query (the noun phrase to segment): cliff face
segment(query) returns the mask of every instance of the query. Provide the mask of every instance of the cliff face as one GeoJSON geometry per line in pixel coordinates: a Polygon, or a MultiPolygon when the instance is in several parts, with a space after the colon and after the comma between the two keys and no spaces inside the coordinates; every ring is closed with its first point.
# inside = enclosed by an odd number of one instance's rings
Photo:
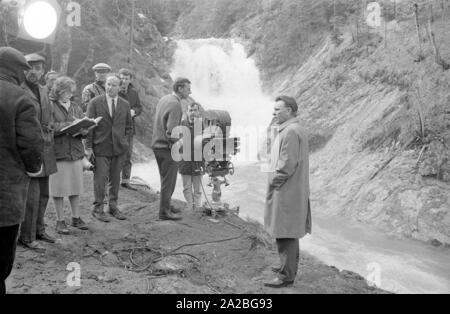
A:
{"type": "Polygon", "coordinates": [[[267,90],[275,94],[283,93],[295,96],[301,106],[300,117],[311,132],[312,160],[311,166],[314,209],[326,215],[346,215],[394,234],[431,242],[437,245],[450,242],[450,171],[449,154],[450,142],[448,102],[450,98],[449,87],[450,72],[445,70],[445,62],[450,62],[450,39],[446,35],[449,31],[448,7],[434,4],[431,21],[429,7],[421,4],[418,11],[420,46],[416,29],[413,1],[398,1],[395,9],[391,1],[380,1],[384,11],[380,27],[372,28],[367,25],[360,1],[249,1],[218,0],[205,3],[199,0],[194,7],[181,15],[174,32],[184,37],[237,36],[245,42],[249,54],[257,60],[267,90]],[[444,62],[437,62],[434,40],[444,62]],[[203,15],[202,23],[195,22],[203,15]]]}

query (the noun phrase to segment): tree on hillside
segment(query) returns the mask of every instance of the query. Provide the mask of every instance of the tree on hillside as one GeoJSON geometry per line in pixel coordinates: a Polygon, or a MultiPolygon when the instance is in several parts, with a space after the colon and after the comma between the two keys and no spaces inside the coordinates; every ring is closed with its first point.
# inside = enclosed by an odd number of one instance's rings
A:
{"type": "Polygon", "coordinates": [[[434,19],[433,14],[433,3],[430,3],[429,6],[428,27],[428,33],[429,39],[431,43],[433,46],[435,57],[435,62],[439,65],[441,66],[444,71],[450,69],[450,64],[447,63],[441,56],[439,47],[437,45],[433,28],[434,19]]]}

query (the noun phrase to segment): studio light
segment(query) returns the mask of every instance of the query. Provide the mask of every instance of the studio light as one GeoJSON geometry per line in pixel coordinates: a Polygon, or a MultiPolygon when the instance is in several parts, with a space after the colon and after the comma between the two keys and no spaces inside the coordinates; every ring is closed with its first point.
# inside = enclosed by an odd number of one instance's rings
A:
{"type": "Polygon", "coordinates": [[[61,13],[61,8],[55,0],[27,0],[20,10],[19,15],[19,37],[25,39],[39,41],[47,43],[53,43],[56,31],[58,26],[61,13]]]}
{"type": "Polygon", "coordinates": [[[43,1],[39,1],[33,3],[26,7],[23,18],[23,23],[25,31],[32,37],[36,39],[44,39],[50,36],[56,29],[58,21],[58,14],[55,8],[48,3],[43,1]]]}

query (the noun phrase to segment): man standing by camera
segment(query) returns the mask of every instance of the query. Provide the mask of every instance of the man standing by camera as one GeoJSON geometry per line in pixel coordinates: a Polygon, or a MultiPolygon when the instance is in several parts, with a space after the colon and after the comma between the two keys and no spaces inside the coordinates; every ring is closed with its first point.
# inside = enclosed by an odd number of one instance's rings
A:
{"type": "Polygon", "coordinates": [[[271,269],[279,275],[273,281],[265,283],[265,287],[280,288],[292,285],[297,275],[300,251],[299,246],[299,239],[304,237],[307,233],[311,233],[311,214],[309,198],[310,193],[309,184],[309,152],[308,137],[302,129],[297,118],[298,106],[293,98],[286,96],[281,96],[276,99],[274,111],[274,121],[278,126],[278,132],[271,150],[269,179],[265,212],[265,227],[269,234],[276,239],[281,265],[271,269]]]}
{"type": "MultiPolygon", "coordinates": [[[[190,153],[189,160],[182,160],[179,164],[179,172],[182,176],[183,188],[183,192],[187,205],[188,209],[195,211],[201,207],[201,202],[202,194],[201,189],[203,173],[205,164],[204,164],[203,160],[195,160],[195,136],[202,136],[202,133],[196,135],[196,122],[202,127],[203,120],[201,119],[200,108],[199,104],[194,102],[188,105],[186,118],[182,120],[181,125],[189,129],[190,133],[190,138],[188,139],[182,138],[183,146],[183,156],[187,149],[190,153]]],[[[198,128],[201,132],[203,127],[198,128]]]]}
{"type": "Polygon", "coordinates": [[[127,153],[125,159],[122,171],[122,181],[121,186],[128,189],[133,190],[137,190],[130,185],[130,181],[132,166],[132,162],[131,162],[133,150],[133,138],[136,133],[136,128],[134,119],[142,113],[143,108],[141,104],[138,92],[132,83],[133,75],[132,71],[128,69],[120,69],[119,74],[121,81],[121,89],[118,95],[128,101],[131,109],[132,125],[133,129],[128,140],[129,140],[129,148],[127,153]]]}
{"type": "Polygon", "coordinates": [[[176,210],[170,205],[172,196],[175,189],[177,177],[178,167],[171,154],[171,149],[173,145],[178,139],[171,137],[173,129],[181,124],[182,112],[181,100],[188,98],[191,93],[191,82],[186,78],[177,78],[174,83],[173,88],[174,93],[163,97],[158,103],[155,116],[153,133],[152,146],[157,162],[159,170],[161,183],[160,208],[159,215],[159,220],[179,220],[182,218],[176,215],[176,210]]]}

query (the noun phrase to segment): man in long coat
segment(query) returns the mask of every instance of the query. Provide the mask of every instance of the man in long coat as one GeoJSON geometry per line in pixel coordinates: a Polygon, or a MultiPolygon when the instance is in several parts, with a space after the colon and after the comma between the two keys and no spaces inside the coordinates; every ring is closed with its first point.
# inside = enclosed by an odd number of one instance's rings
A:
{"type": "Polygon", "coordinates": [[[281,96],[276,99],[274,116],[278,125],[278,132],[272,145],[268,189],[266,197],[265,222],[265,227],[269,234],[276,239],[281,265],[272,269],[279,275],[272,281],[264,284],[269,287],[276,288],[286,287],[293,284],[297,274],[299,259],[299,239],[303,238],[307,233],[311,233],[311,215],[309,198],[310,194],[309,183],[309,149],[307,136],[302,129],[297,118],[298,106],[293,98],[286,96],[281,96]]]}
{"type": "Polygon", "coordinates": [[[17,237],[20,225],[24,218],[28,187],[30,180],[30,176],[38,175],[42,170],[41,155],[44,149],[44,143],[40,128],[34,103],[28,94],[19,86],[23,80],[23,71],[31,69],[24,56],[18,51],[10,47],[0,47],[0,180],[0,296],[6,293],[5,281],[12,269],[15,256],[17,237]]]}

